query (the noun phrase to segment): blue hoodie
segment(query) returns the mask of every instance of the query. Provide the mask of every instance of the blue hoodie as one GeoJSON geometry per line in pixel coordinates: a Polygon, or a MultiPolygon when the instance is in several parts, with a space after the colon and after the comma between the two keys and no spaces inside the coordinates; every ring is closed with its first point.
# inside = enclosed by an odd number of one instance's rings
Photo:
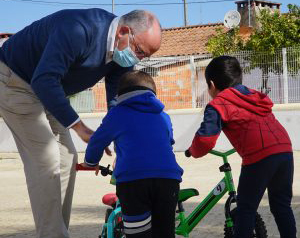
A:
{"type": "Polygon", "coordinates": [[[152,178],[164,178],[175,179],[181,181],[181,176],[183,172],[182,168],[177,164],[172,146],[174,144],[171,120],[169,116],[163,112],[164,105],[160,102],[152,92],[147,90],[139,90],[124,94],[118,98],[117,106],[109,111],[103,119],[102,123],[91,138],[86,150],[85,161],[89,166],[96,166],[99,162],[103,154],[104,149],[113,141],[115,141],[117,158],[114,173],[117,182],[125,182],[139,179],[152,178]]]}

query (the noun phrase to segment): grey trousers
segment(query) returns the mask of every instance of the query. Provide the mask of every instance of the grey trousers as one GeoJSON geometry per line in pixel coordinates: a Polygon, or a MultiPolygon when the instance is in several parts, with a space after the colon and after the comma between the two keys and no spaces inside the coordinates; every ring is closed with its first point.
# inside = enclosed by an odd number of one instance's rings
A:
{"type": "Polygon", "coordinates": [[[68,230],[76,172],[74,168],[77,161],[77,154],[68,129],[64,128],[51,114],[47,112],[28,84],[14,73],[4,64],[0,61],[0,114],[11,131],[23,162],[27,185],[38,238],[69,238],[68,230]]]}

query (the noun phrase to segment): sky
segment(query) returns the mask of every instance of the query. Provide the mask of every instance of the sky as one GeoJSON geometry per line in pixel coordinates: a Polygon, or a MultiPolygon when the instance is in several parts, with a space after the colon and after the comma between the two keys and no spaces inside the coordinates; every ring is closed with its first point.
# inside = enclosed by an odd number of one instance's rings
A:
{"type": "MultiPolygon", "coordinates": [[[[108,11],[112,11],[112,0],[29,0],[0,0],[0,33],[3,32],[14,33],[20,30],[34,21],[55,12],[63,9],[80,8],[91,8],[95,7],[102,8],[108,11]],[[101,4],[108,4],[106,5],[99,5],[101,4]]],[[[143,9],[153,12],[159,19],[163,28],[179,27],[184,25],[184,19],[183,0],[114,0],[114,14],[119,16],[135,9],[143,9]],[[147,4],[162,4],[160,5],[145,5],[147,4]],[[117,5],[119,4],[131,4],[129,5],[117,5]]],[[[230,10],[236,10],[235,0],[187,0],[187,13],[188,25],[192,25],[212,23],[223,22],[225,13],[230,10]]],[[[282,3],[281,9],[282,13],[287,11],[287,4],[299,4],[299,0],[283,0],[275,2],[282,3]]]]}

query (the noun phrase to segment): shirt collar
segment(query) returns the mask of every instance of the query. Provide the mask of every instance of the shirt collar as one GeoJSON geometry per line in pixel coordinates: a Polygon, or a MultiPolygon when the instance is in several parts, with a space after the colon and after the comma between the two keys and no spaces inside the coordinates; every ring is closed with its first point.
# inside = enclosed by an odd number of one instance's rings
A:
{"type": "Polygon", "coordinates": [[[120,17],[115,17],[117,18],[114,18],[110,25],[108,33],[107,42],[107,48],[106,59],[106,63],[110,63],[108,62],[112,61],[112,57],[114,49],[115,39],[117,28],[119,23],[120,17]]]}

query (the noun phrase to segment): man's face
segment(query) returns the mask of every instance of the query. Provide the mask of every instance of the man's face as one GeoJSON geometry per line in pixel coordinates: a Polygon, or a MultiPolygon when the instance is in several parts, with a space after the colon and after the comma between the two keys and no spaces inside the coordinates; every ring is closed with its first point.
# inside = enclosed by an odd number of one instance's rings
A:
{"type": "Polygon", "coordinates": [[[129,41],[129,45],[132,50],[140,60],[146,57],[149,57],[159,49],[161,44],[161,30],[159,24],[155,22],[152,27],[148,30],[144,32],[140,33],[136,35],[134,33],[128,26],[121,26],[117,31],[115,45],[120,50],[121,50],[125,49],[128,45],[128,39],[129,41]]]}

